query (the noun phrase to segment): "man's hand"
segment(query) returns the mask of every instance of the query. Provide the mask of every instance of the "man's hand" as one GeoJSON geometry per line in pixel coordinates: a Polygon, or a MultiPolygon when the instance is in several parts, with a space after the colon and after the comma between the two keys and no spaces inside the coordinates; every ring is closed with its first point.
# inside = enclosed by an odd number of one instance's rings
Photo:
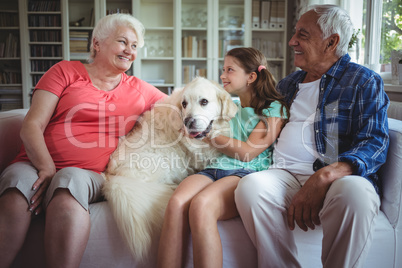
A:
{"type": "Polygon", "coordinates": [[[352,175],[352,167],[349,163],[337,162],[322,168],[315,173],[308,179],[299,192],[295,194],[288,209],[288,225],[291,230],[294,230],[295,226],[295,221],[302,230],[307,231],[309,228],[313,230],[315,226],[320,224],[319,213],[322,208],[326,194],[333,181],[348,175],[352,175]]]}

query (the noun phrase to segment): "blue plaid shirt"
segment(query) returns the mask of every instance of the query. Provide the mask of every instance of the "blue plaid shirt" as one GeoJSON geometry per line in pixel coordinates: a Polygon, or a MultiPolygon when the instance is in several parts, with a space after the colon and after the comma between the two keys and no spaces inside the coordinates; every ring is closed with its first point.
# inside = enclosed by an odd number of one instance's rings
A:
{"type": "MultiPolygon", "coordinates": [[[[383,88],[383,82],[380,76],[373,71],[350,61],[350,56],[347,54],[342,57],[321,77],[319,98],[314,125],[316,149],[319,156],[312,166],[314,170],[335,162],[350,162],[354,167],[354,175],[362,176],[370,180],[379,193],[380,182],[376,173],[386,159],[389,142],[387,111],[389,100],[383,88]]],[[[284,95],[286,100],[290,105],[298,89],[298,85],[302,82],[307,72],[301,70],[289,75],[278,83],[278,91],[284,95]]]]}

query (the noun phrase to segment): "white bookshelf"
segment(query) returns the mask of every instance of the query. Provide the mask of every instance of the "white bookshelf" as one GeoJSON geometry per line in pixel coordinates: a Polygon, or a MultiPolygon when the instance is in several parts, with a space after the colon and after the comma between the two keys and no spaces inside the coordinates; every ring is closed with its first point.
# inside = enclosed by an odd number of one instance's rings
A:
{"type": "MultiPolygon", "coordinates": [[[[141,21],[146,28],[145,47],[140,49],[130,73],[153,84],[168,94],[176,87],[182,87],[196,73],[218,82],[223,63],[223,57],[227,49],[237,46],[253,46],[264,52],[271,67],[270,69],[278,80],[286,75],[287,17],[288,0],[268,1],[270,3],[281,2],[283,18],[282,27],[253,28],[253,0],[50,0],[41,2],[57,2],[60,7],[56,10],[30,10],[29,4],[36,0],[20,0],[16,1],[1,1],[0,12],[14,12],[18,17],[18,25],[0,26],[0,43],[10,32],[19,35],[19,57],[0,58],[0,66],[11,63],[21,75],[21,83],[0,84],[0,101],[7,103],[6,99],[18,99],[19,107],[29,108],[30,93],[40,76],[53,64],[61,60],[76,60],[85,61],[89,55],[89,51],[82,51],[85,43],[71,40],[90,39],[90,34],[97,21],[108,13],[119,12],[129,12],[141,21]],[[59,17],[59,24],[32,25],[32,17],[59,17]],[[58,54],[50,54],[43,49],[43,53],[32,53],[35,48],[57,48],[58,54]],[[42,36],[33,39],[33,34],[55,34],[59,37],[42,36]],[[80,25],[73,24],[83,18],[80,25]],[[188,70],[193,74],[186,78],[188,70]],[[10,96],[9,92],[15,92],[14,96],[10,96]],[[188,51],[190,42],[192,50],[188,51]]],[[[263,1],[257,1],[259,6],[263,1]]]]}

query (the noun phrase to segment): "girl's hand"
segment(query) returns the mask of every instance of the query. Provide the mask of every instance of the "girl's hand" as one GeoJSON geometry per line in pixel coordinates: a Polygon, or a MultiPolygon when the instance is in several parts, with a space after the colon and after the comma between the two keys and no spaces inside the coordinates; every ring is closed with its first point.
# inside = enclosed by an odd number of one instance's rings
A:
{"type": "Polygon", "coordinates": [[[216,148],[222,153],[231,157],[237,159],[241,161],[246,162],[250,161],[256,157],[274,143],[278,136],[281,130],[283,122],[283,119],[275,117],[271,117],[266,119],[269,127],[267,128],[264,122],[260,121],[249,136],[247,141],[245,142],[221,135],[211,139],[210,144],[216,148]]]}
{"type": "Polygon", "coordinates": [[[56,170],[54,166],[53,168],[45,169],[39,171],[38,174],[39,177],[33,185],[32,190],[37,190],[33,197],[32,197],[30,201],[29,210],[35,215],[39,215],[42,211],[42,205],[41,205],[47,190],[53,177],[56,172],[56,170]]]}

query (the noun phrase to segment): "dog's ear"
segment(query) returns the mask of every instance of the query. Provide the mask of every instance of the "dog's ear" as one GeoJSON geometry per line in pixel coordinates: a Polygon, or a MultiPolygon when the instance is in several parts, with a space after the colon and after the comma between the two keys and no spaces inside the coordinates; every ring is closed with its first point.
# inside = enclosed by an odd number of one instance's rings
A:
{"type": "Polygon", "coordinates": [[[183,125],[182,115],[181,111],[182,107],[181,101],[182,103],[182,96],[184,89],[182,88],[175,88],[173,92],[167,99],[166,103],[165,104],[169,106],[167,112],[173,129],[181,129],[183,125]]]}
{"type": "Polygon", "coordinates": [[[172,93],[168,98],[167,103],[171,104],[175,106],[180,109],[181,109],[182,96],[184,89],[185,88],[175,88],[172,93]]]}
{"type": "Polygon", "coordinates": [[[234,117],[238,110],[236,105],[233,101],[230,94],[225,91],[219,84],[215,83],[215,85],[217,88],[217,94],[218,98],[221,103],[222,111],[221,109],[221,114],[222,118],[228,121],[232,118],[234,117]]]}

